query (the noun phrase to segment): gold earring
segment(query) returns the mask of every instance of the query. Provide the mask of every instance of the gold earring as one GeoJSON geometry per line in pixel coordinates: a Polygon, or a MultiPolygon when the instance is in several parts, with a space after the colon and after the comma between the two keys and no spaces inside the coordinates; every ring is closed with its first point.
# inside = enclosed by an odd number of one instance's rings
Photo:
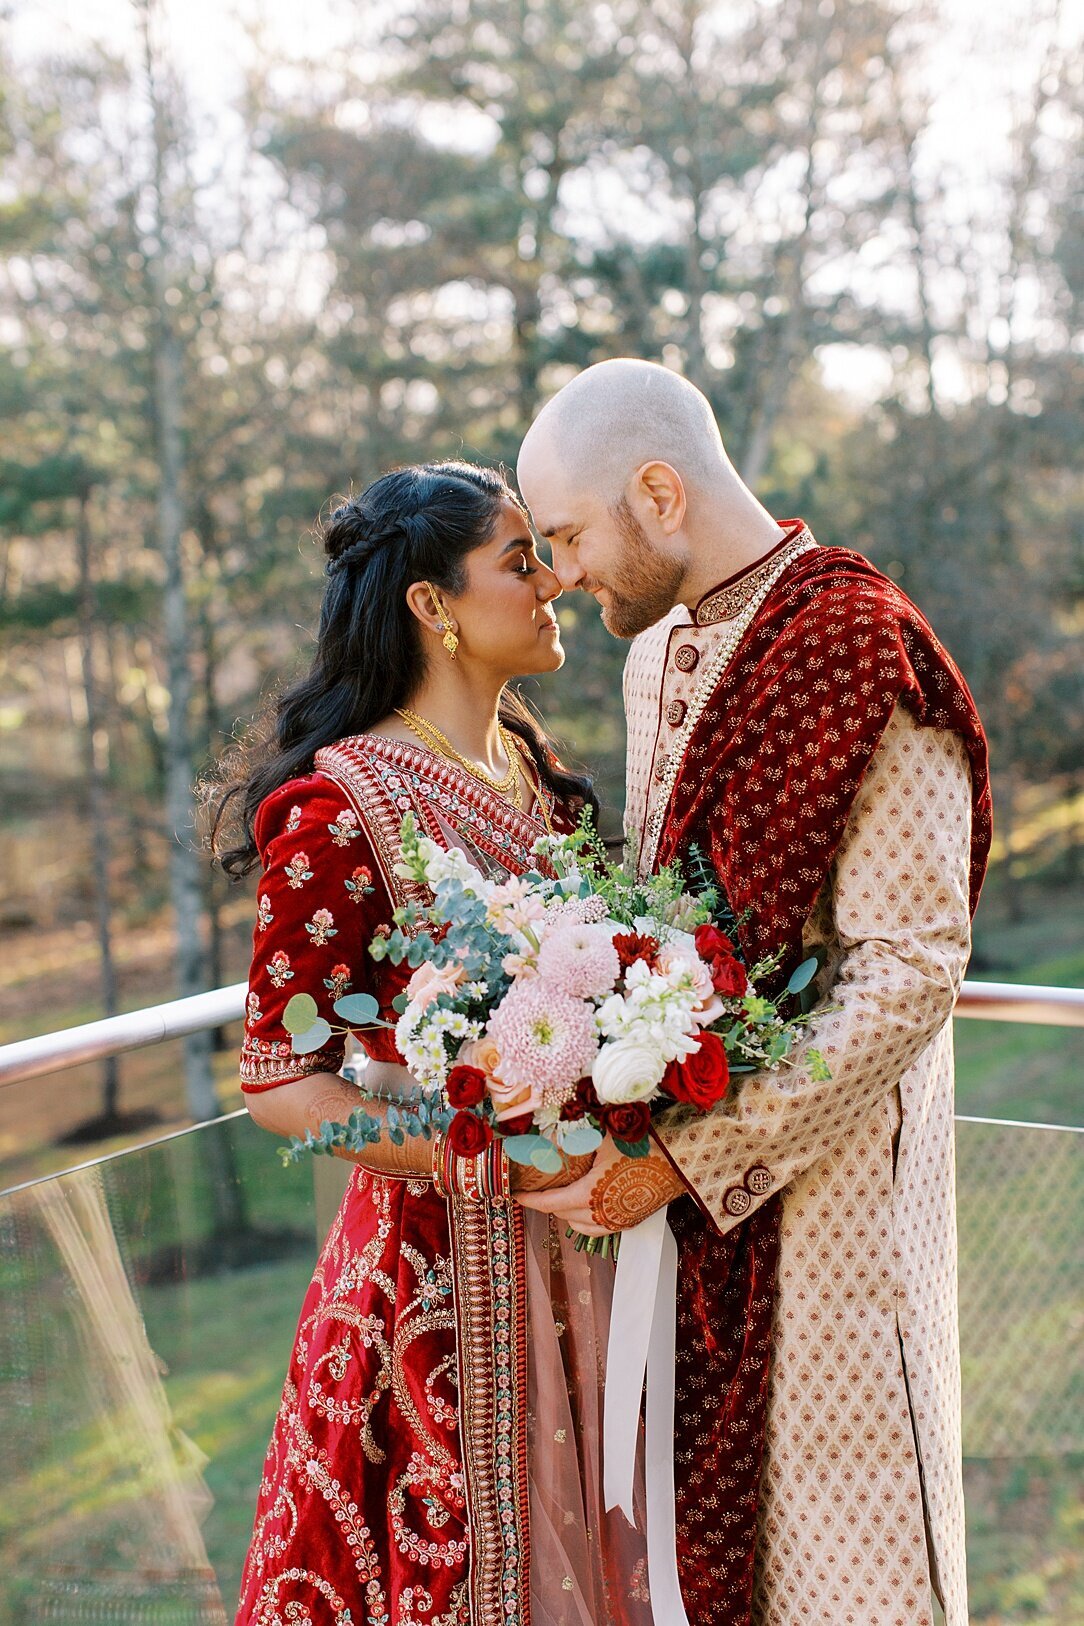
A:
{"type": "Polygon", "coordinates": [[[435,611],[440,618],[440,626],[444,634],[442,641],[444,647],[452,660],[456,660],[456,653],[459,644],[459,640],[451,625],[445,608],[441,602],[432,584],[426,582],[435,611]]]}

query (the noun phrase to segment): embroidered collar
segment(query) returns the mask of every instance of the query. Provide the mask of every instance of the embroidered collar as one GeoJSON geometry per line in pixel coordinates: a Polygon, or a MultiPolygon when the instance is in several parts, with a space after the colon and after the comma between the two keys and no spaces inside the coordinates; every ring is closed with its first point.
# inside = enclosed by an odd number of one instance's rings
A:
{"type": "Polygon", "coordinates": [[[709,626],[736,619],[757,592],[766,579],[777,574],[781,563],[790,562],[779,557],[797,551],[800,543],[802,551],[815,541],[802,519],[787,519],[779,522],[785,530],[783,538],[767,553],[708,592],[696,605],[693,617],[695,626],[709,626]]]}
{"type": "MultiPolygon", "coordinates": [[[[456,792],[464,808],[482,815],[505,837],[523,841],[528,849],[538,835],[547,833],[536,802],[528,811],[514,808],[508,801],[492,792],[453,761],[419,744],[376,733],[368,733],[343,737],[332,745],[321,748],[314,766],[321,771],[352,761],[382,760],[389,772],[402,771],[435,790],[456,792]]],[[[548,786],[538,780],[535,788],[551,819],[557,814],[556,799],[548,786]]]]}

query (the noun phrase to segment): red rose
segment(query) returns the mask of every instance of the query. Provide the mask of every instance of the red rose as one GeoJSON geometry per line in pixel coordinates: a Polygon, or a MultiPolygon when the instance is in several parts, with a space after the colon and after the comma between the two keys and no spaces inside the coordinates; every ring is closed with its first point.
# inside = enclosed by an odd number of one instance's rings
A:
{"type": "Polygon", "coordinates": [[[446,1133],[448,1143],[457,1155],[467,1157],[473,1156],[483,1151],[493,1139],[493,1130],[489,1123],[483,1120],[470,1110],[462,1110],[455,1114],[446,1133]]]}
{"type": "Polygon", "coordinates": [[[562,1121],[577,1121],[583,1118],[589,1113],[598,1113],[601,1105],[594,1088],[592,1079],[588,1076],[584,1076],[576,1084],[574,1094],[562,1107],[560,1115],[562,1121]]]}
{"type": "Polygon", "coordinates": [[[617,951],[621,968],[626,969],[636,962],[641,960],[654,967],[660,948],[660,942],[653,936],[636,933],[615,934],[613,941],[614,946],[617,951]]]}
{"type": "Polygon", "coordinates": [[[662,1087],[677,1100],[686,1102],[705,1112],[725,1097],[729,1082],[729,1068],[727,1055],[722,1041],[716,1034],[704,1033],[701,1039],[700,1048],[684,1062],[670,1062],[662,1081],[662,1087]]]}
{"type": "Polygon", "coordinates": [[[712,924],[703,924],[694,931],[694,940],[697,952],[702,958],[709,962],[735,953],[735,944],[712,924]]]}
{"type": "Polygon", "coordinates": [[[502,1119],[499,1126],[499,1131],[502,1136],[515,1136],[532,1133],[534,1126],[533,1114],[529,1111],[515,1116],[502,1119]]]}
{"type": "Polygon", "coordinates": [[[693,935],[698,954],[709,966],[716,992],[728,996],[739,996],[745,994],[747,987],[747,977],[743,966],[737,958],[734,943],[714,926],[709,924],[700,926],[693,935]]]}
{"type": "Polygon", "coordinates": [[[714,959],[711,963],[713,986],[718,993],[728,996],[742,996],[747,992],[748,980],[744,966],[735,957],[729,956],[722,958],[714,959]]]}
{"type": "Polygon", "coordinates": [[[486,1091],[486,1074],[480,1069],[472,1066],[460,1064],[452,1067],[447,1078],[446,1091],[449,1104],[457,1109],[475,1106],[484,1099],[486,1091]]]}
{"type": "Polygon", "coordinates": [[[649,1108],[645,1102],[634,1102],[606,1106],[601,1109],[600,1117],[603,1129],[616,1140],[628,1143],[635,1143],[642,1140],[648,1133],[651,1119],[649,1108]]]}

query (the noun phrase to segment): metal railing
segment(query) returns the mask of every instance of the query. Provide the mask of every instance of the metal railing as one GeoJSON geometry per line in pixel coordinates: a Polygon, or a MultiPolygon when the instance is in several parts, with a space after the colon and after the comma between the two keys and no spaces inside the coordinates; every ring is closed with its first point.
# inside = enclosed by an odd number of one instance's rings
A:
{"type": "MultiPolygon", "coordinates": [[[[0,1046],[0,1087],[53,1073],[67,1068],[240,1020],[244,1014],[246,983],[239,983],[209,992],[0,1046]]],[[[1061,1026],[1084,1026],[1084,989],[970,981],[964,981],[954,1013],[955,1017],[1061,1026]]]]}

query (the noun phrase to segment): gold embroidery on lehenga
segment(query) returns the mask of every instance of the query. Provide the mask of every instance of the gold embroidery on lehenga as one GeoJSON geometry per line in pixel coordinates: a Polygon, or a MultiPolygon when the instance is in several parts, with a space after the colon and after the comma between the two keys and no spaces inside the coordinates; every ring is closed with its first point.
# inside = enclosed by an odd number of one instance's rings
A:
{"type": "MultiPolygon", "coordinates": [[[[401,1626],[528,1626],[529,1539],[525,1420],[526,1363],[521,1215],[512,1203],[486,1204],[454,1230],[451,1259],[421,1251],[401,1235],[391,1205],[403,1201],[403,1184],[358,1174],[325,1242],[295,1346],[293,1370],[302,1372],[305,1395],[288,1379],[265,1469],[263,1497],[275,1499],[255,1535],[245,1578],[257,1571],[254,1626],[298,1626],[315,1618],[303,1598],[310,1587],[322,1620],[330,1607],[336,1626],[386,1626],[391,1602],[401,1626]],[[459,1570],[469,1556],[469,1573],[449,1589],[447,1611],[433,1616],[433,1595],[416,1581],[389,1600],[377,1555],[382,1551],[350,1491],[354,1479],[314,1443],[302,1420],[306,1414],[358,1432],[359,1460],[384,1461],[376,1421],[390,1405],[418,1445],[388,1491],[389,1531],[397,1551],[431,1572],[459,1570]],[[327,1578],[300,1566],[260,1572],[299,1555],[298,1494],[301,1489],[317,1493],[332,1515],[364,1590],[364,1616],[357,1595],[344,1602],[327,1578]],[[416,1348],[425,1335],[458,1331],[456,1354],[438,1357],[424,1378],[419,1402],[416,1348]],[[376,1232],[357,1250],[342,1217],[352,1202],[375,1205],[376,1232]],[[388,1301],[387,1317],[372,1312],[372,1289],[388,1301]],[[284,1608],[277,1602],[287,1582],[295,1588],[284,1608]],[[463,1467],[449,1444],[462,1437],[463,1467]],[[353,1298],[364,1284],[366,1310],[353,1298]]],[[[329,828],[335,841],[347,846],[363,825],[395,904],[408,901],[409,884],[394,875],[402,816],[409,810],[432,839],[462,845],[487,873],[499,879],[532,867],[531,847],[545,827],[539,820],[464,785],[460,771],[403,742],[360,737],[319,752],[316,769],[339,786],[349,804],[329,828]]],[[[430,1182],[408,1181],[405,1201],[434,1201],[430,1182]]],[[[334,919],[327,911],[313,913],[310,924],[330,937],[334,919]]],[[[259,1060],[269,1071],[281,1063],[271,1046],[259,1060]]]]}
{"type": "MultiPolygon", "coordinates": [[[[277,1599],[285,1582],[300,1582],[325,1598],[345,1626],[380,1626],[390,1618],[376,1542],[356,1503],[303,1422],[302,1408],[336,1425],[357,1429],[365,1460],[379,1464],[387,1457],[372,1435],[372,1422],[384,1399],[390,1395],[420,1442],[388,1497],[391,1534],[399,1551],[423,1565],[439,1568],[460,1566],[470,1549],[459,1522],[445,1533],[452,1511],[465,1508],[463,1476],[456,1458],[426,1425],[408,1390],[403,1355],[423,1333],[453,1327],[450,1260],[441,1255],[431,1257],[408,1243],[395,1257],[396,1228],[391,1215],[393,1186],[374,1177],[356,1188],[356,1200],[371,1202],[378,1213],[376,1231],[360,1251],[352,1247],[341,1209],[332,1225],[314,1277],[319,1296],[300,1326],[294,1356],[306,1374],[304,1397],[288,1377],[264,1472],[263,1493],[277,1492],[255,1531],[248,1563],[264,1567],[288,1557],[299,1528],[296,1486],[305,1485],[318,1493],[331,1511],[364,1590],[366,1613],[352,1615],[326,1577],[305,1568],[278,1570],[261,1586],[254,1621],[259,1626],[293,1626],[312,1618],[303,1602],[292,1597],[282,1614],[277,1599]],[[365,1311],[349,1297],[363,1284],[376,1285],[388,1299],[392,1334],[383,1315],[365,1311]],[[314,1357],[313,1333],[330,1322],[340,1324],[344,1334],[314,1357]],[[402,1265],[407,1264],[414,1277],[403,1304],[402,1265]],[[376,1355],[376,1368],[358,1359],[362,1350],[376,1355]]],[[[434,1391],[442,1375],[454,1384],[455,1355],[444,1357],[426,1377],[425,1393],[429,1424],[442,1432],[458,1428],[457,1408],[434,1391]]],[[[458,1603],[444,1619],[452,1626],[462,1617],[462,1592],[458,1603]]],[[[437,1626],[432,1616],[418,1626],[437,1626]]]]}

